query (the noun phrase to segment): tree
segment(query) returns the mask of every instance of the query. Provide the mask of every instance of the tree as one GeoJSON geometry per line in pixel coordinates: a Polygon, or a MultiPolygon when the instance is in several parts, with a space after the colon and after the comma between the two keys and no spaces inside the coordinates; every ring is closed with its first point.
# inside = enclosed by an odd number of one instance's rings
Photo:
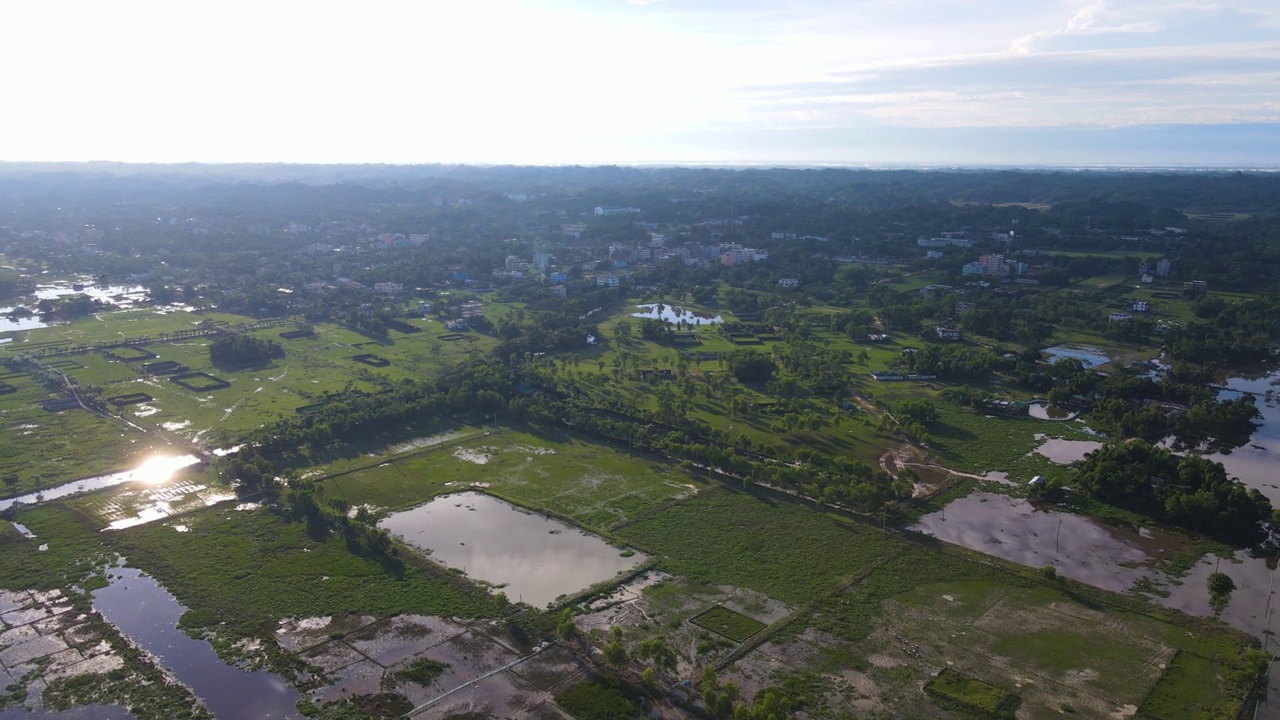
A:
{"type": "Polygon", "coordinates": [[[1210,602],[1216,616],[1219,616],[1229,603],[1232,592],[1236,589],[1236,585],[1230,576],[1216,571],[1208,577],[1207,584],[1210,595],[1210,602]]]}

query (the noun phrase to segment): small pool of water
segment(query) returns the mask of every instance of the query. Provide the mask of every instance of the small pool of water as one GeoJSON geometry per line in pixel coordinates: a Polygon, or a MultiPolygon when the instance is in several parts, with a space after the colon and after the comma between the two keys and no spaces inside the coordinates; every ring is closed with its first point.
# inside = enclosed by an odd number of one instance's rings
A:
{"type": "Polygon", "coordinates": [[[475,579],[500,587],[510,600],[542,608],[562,595],[569,595],[610,579],[648,559],[641,552],[624,558],[621,550],[600,538],[553,519],[524,510],[496,498],[474,491],[442,496],[422,506],[390,515],[378,525],[431,555],[432,560],[460,571],[475,579]]]}
{"type": "Polygon", "coordinates": [[[1280,399],[1280,373],[1273,373],[1259,378],[1232,377],[1225,382],[1227,389],[1219,394],[1221,399],[1231,399],[1246,391],[1254,394],[1256,406],[1262,416],[1254,421],[1260,424],[1247,444],[1228,453],[1218,453],[1207,457],[1223,464],[1229,475],[1238,478],[1248,486],[1259,490],[1276,506],[1280,506],[1280,399]]]}
{"type": "Polygon", "coordinates": [[[1054,463],[1067,465],[1084,459],[1086,454],[1102,447],[1103,442],[1084,440],[1070,440],[1059,438],[1044,438],[1042,444],[1036,448],[1035,452],[1047,458],[1054,463]]]}
{"type": "Polygon", "coordinates": [[[20,503],[34,504],[135,481],[158,484],[168,481],[178,470],[199,463],[199,458],[193,454],[182,456],[158,456],[150,458],[135,469],[112,474],[78,480],[26,494],[21,496],[0,500],[0,512],[20,503]]]}
{"type": "Polygon", "coordinates": [[[667,304],[655,303],[636,306],[645,312],[632,313],[631,317],[654,319],[659,319],[671,324],[677,324],[682,321],[691,325],[723,324],[723,318],[719,315],[713,315],[691,311],[680,307],[667,304]]]}
{"type": "Polygon", "coordinates": [[[1029,406],[1028,413],[1031,417],[1044,420],[1068,420],[1073,418],[1076,412],[1072,410],[1053,405],[1038,403],[1034,403],[1029,406]]]}
{"type": "Polygon", "coordinates": [[[1068,358],[1075,358],[1080,360],[1089,368],[1096,367],[1110,362],[1110,358],[1100,349],[1092,346],[1061,345],[1047,348],[1043,352],[1050,357],[1049,362],[1056,362],[1068,358]]]}
{"type": "Polygon", "coordinates": [[[279,675],[263,670],[248,672],[224,663],[207,641],[193,639],[177,627],[177,621],[186,609],[158,582],[133,567],[116,567],[109,570],[109,585],[92,592],[92,606],[111,624],[154,657],[206,704],[214,715],[221,720],[256,718],[264,720],[283,720],[303,717],[296,707],[300,694],[279,675]]]}

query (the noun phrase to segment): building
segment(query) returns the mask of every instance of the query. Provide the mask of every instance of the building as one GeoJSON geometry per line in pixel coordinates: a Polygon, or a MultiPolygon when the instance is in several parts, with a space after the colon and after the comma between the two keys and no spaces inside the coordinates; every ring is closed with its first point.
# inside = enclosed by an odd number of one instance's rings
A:
{"type": "Polygon", "coordinates": [[[551,292],[555,295],[561,298],[567,297],[567,291],[565,286],[561,284],[562,285],[556,285],[551,288],[551,292]]]}
{"type": "Polygon", "coordinates": [[[1132,315],[1129,313],[1113,312],[1108,315],[1108,322],[1127,322],[1132,320],[1132,315]]]}
{"type": "Polygon", "coordinates": [[[396,282],[380,282],[374,284],[374,291],[385,294],[397,295],[403,292],[403,284],[396,282]]]}
{"type": "Polygon", "coordinates": [[[484,316],[483,303],[479,301],[470,301],[460,305],[460,311],[462,318],[467,319],[484,316]]]}
{"type": "Polygon", "coordinates": [[[783,288],[790,289],[798,288],[800,282],[798,278],[782,278],[778,281],[778,285],[783,288]]]}
{"type": "Polygon", "coordinates": [[[1131,311],[1145,313],[1150,311],[1150,301],[1141,300],[1133,303],[1131,307],[1131,311]]]}
{"type": "Polygon", "coordinates": [[[963,339],[963,334],[960,330],[941,326],[936,326],[935,331],[939,339],[950,341],[957,341],[963,339]]]}
{"type": "Polygon", "coordinates": [[[926,253],[926,259],[940,259],[944,257],[944,253],[939,250],[928,250],[926,253]]]}
{"type": "Polygon", "coordinates": [[[1159,277],[1170,277],[1172,264],[1170,259],[1162,259],[1157,262],[1155,274],[1159,277]]]}
{"type": "Polygon", "coordinates": [[[550,273],[549,279],[553,283],[563,284],[568,281],[567,273],[563,271],[554,271],[550,273]]]}
{"type": "Polygon", "coordinates": [[[981,275],[985,274],[985,264],[979,261],[973,261],[962,266],[962,275],[966,276],[973,275],[981,275]]]}
{"type": "Polygon", "coordinates": [[[619,276],[609,274],[607,275],[600,275],[596,277],[596,286],[618,287],[620,282],[619,276]]]}

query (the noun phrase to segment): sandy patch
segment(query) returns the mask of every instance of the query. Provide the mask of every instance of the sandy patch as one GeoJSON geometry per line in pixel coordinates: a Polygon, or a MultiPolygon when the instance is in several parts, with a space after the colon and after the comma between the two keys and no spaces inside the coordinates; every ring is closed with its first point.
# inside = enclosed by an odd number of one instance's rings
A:
{"type": "Polygon", "coordinates": [[[453,452],[453,456],[460,460],[480,465],[484,465],[488,463],[492,456],[489,452],[484,452],[489,448],[479,449],[458,448],[453,452]]]}

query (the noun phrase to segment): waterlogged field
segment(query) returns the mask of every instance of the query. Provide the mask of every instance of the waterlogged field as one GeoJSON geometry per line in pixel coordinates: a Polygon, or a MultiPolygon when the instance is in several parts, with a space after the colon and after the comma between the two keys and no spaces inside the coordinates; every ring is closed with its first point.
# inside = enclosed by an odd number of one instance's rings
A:
{"type": "MultiPolygon", "coordinates": [[[[18,475],[13,492],[126,467],[130,459],[162,443],[128,425],[159,428],[170,442],[192,440],[215,446],[231,443],[265,423],[346,392],[377,392],[383,383],[430,376],[444,365],[490,349],[494,340],[475,333],[462,334],[455,340],[442,340],[444,326],[435,320],[413,319],[406,324],[421,331],[411,334],[392,330],[388,338],[374,339],[334,324],[318,324],[312,336],[283,337],[295,327],[290,323],[249,332],[256,337],[281,343],[286,356],[254,367],[217,367],[210,362],[208,348],[215,338],[203,336],[160,342],[174,333],[197,329],[205,321],[230,326],[254,323],[254,318],[225,314],[131,310],[103,314],[64,325],[25,332],[12,342],[0,346],[0,355],[117,341],[144,336],[155,339],[140,352],[120,349],[113,358],[100,351],[46,358],[41,361],[83,384],[102,388],[102,397],[125,422],[102,419],[78,409],[49,414],[38,405],[41,400],[59,397],[27,374],[0,368],[0,377],[16,391],[0,395],[0,432],[10,436],[0,446],[0,477],[18,475]],[[172,379],[182,372],[150,372],[142,366],[154,363],[170,363],[207,376],[180,383],[172,379]],[[357,362],[356,356],[373,356],[370,362],[357,362]]],[[[12,494],[6,484],[0,493],[12,494]]]]}
{"type": "Polygon", "coordinates": [[[417,451],[411,449],[401,456],[380,456],[376,466],[333,477],[323,483],[330,494],[347,499],[352,505],[369,505],[384,511],[418,504],[437,494],[475,488],[528,507],[563,515],[585,526],[606,530],[669,502],[697,492],[706,485],[693,476],[656,459],[648,460],[600,445],[589,443],[568,433],[538,434],[509,429],[476,436],[464,429],[457,432],[471,436],[459,442],[446,442],[417,451]]]}
{"type": "Polygon", "coordinates": [[[777,632],[722,674],[747,689],[766,686],[797,674],[794,668],[809,667],[820,681],[809,683],[811,707],[843,708],[854,716],[886,714],[896,717],[942,718],[955,716],[919,690],[945,669],[1014,696],[1019,718],[1054,718],[1077,713],[1086,717],[1232,717],[1248,691],[1242,672],[1247,639],[1221,626],[1162,613],[1138,601],[1106,595],[1080,585],[1048,581],[1007,565],[972,560],[978,556],[910,544],[847,588],[821,598],[805,616],[777,632]]]}

